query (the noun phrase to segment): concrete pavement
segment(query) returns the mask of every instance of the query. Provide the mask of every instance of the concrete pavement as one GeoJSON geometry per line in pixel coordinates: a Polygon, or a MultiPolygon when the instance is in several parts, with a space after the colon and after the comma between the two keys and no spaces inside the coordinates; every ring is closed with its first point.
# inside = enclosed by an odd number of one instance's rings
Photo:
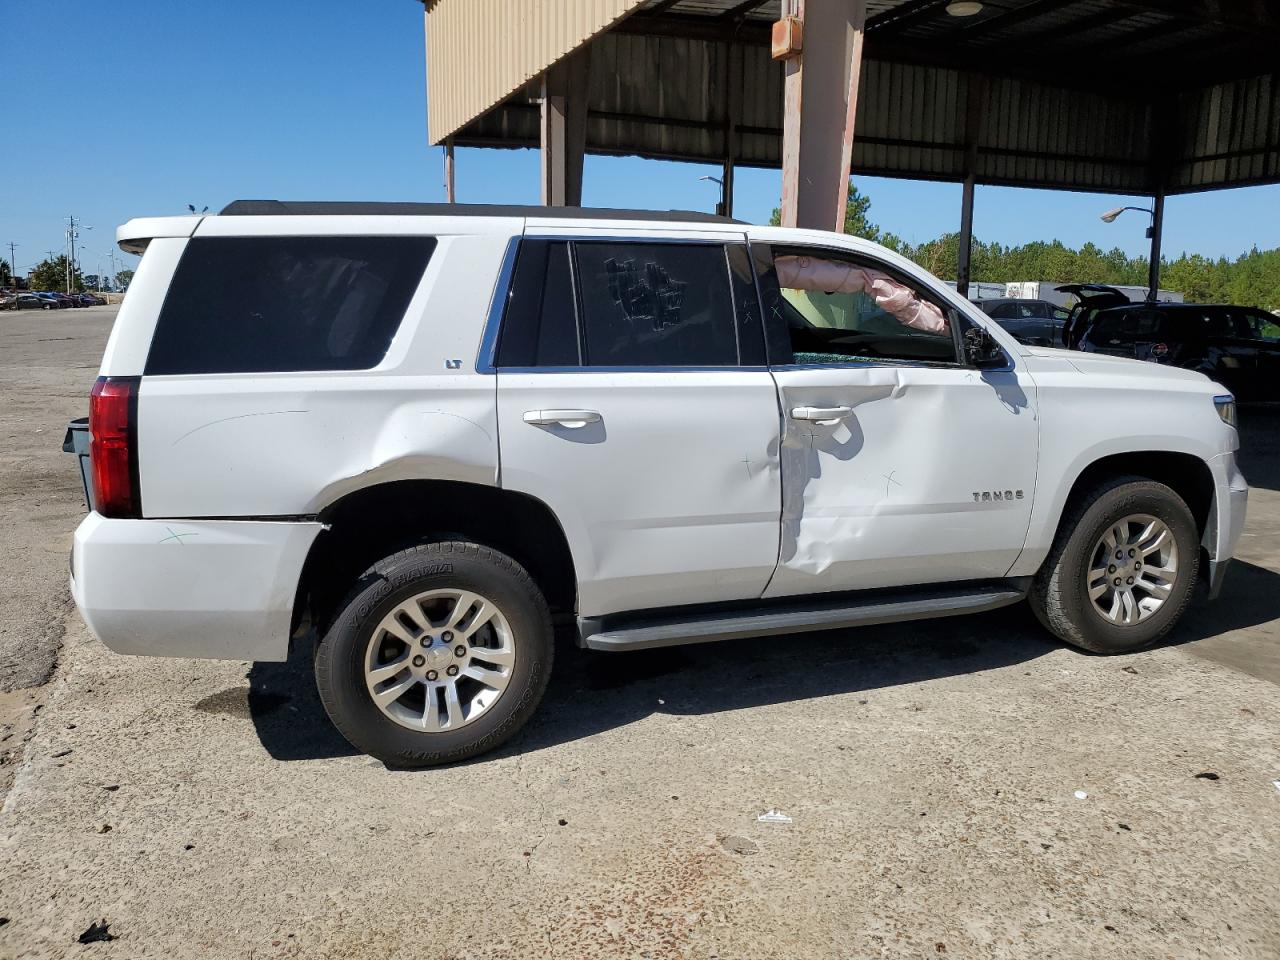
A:
{"type": "MultiPolygon", "coordinates": [[[[26,695],[41,705],[0,824],[0,957],[524,958],[529,957],[1280,957],[1280,762],[1280,675],[1273,656],[1280,633],[1280,497],[1268,438],[1245,471],[1256,482],[1246,540],[1221,602],[1198,606],[1166,646],[1123,659],[1088,656],[1051,642],[1023,607],[954,620],[629,654],[561,653],[546,702],[529,728],[499,754],[453,768],[396,773],[350,750],[323,718],[303,654],[282,665],[132,659],[110,655],[70,613],[54,679],[26,695]],[[81,945],[78,938],[103,922],[112,940],[81,945]],[[790,825],[758,822],[773,807],[792,817],[790,825]]],[[[0,607],[20,627],[25,602],[58,606],[67,539],[79,513],[71,459],[41,447],[84,402],[93,373],[71,363],[60,377],[61,351],[100,352],[104,322],[59,314],[4,342],[0,418],[18,402],[31,423],[0,421],[21,443],[0,452],[7,582],[31,578],[32,599],[0,607]],[[47,514],[27,509],[36,474],[58,493],[47,514]],[[44,392],[14,399],[28,373],[44,392]]],[[[1267,436],[1274,418],[1261,412],[1254,421],[1267,436]]]]}

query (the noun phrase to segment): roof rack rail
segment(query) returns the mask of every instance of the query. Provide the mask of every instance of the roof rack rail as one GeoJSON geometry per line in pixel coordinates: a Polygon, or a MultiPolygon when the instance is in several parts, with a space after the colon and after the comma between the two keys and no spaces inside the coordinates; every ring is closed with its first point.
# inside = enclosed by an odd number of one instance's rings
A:
{"type": "Polygon", "coordinates": [[[219,212],[221,216],[311,215],[364,215],[526,217],[685,222],[696,223],[741,224],[745,221],[695,211],[673,210],[666,211],[580,207],[557,207],[526,205],[463,204],[402,202],[323,201],[237,200],[230,203],[219,212]]]}

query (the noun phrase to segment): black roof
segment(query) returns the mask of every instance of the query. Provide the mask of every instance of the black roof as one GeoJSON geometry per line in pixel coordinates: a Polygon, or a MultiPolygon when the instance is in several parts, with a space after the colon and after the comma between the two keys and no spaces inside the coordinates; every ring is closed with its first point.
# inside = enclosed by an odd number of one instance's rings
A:
{"type": "Polygon", "coordinates": [[[426,216],[525,217],[657,221],[720,224],[742,224],[742,221],[706,213],[677,210],[668,211],[523,205],[465,204],[402,202],[238,200],[236,200],[230,203],[219,212],[224,216],[306,215],[379,215],[426,216]]]}
{"type": "Polygon", "coordinates": [[[1157,308],[1178,310],[1185,309],[1195,309],[1200,310],[1208,308],[1218,309],[1227,308],[1239,309],[1239,305],[1221,304],[1208,304],[1192,302],[1164,301],[1149,302],[1151,301],[1134,301],[1108,308],[1108,312],[1157,308]]]}
{"type": "Polygon", "coordinates": [[[996,297],[994,298],[979,298],[973,301],[976,304],[991,304],[1000,305],[1008,303],[1047,303],[1053,306],[1058,306],[1050,301],[1039,298],[1003,297],[996,297]]]}

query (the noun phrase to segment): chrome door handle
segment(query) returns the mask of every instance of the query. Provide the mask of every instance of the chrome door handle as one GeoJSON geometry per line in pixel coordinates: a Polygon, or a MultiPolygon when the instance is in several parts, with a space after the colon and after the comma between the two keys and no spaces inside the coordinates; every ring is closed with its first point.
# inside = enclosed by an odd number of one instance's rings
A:
{"type": "Polygon", "coordinates": [[[825,425],[831,425],[835,424],[851,415],[852,408],[848,406],[820,407],[812,407],[804,406],[791,409],[791,417],[796,420],[809,421],[825,425]]]}
{"type": "Polygon", "coordinates": [[[580,428],[588,424],[600,422],[602,417],[597,411],[577,409],[550,409],[548,410],[532,410],[524,412],[523,419],[525,423],[542,426],[551,425],[559,425],[575,429],[580,428]]]}

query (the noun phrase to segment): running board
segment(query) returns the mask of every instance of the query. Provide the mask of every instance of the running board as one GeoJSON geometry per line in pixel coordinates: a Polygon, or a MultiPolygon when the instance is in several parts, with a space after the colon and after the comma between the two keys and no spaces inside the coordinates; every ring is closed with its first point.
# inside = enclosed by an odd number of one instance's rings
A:
{"type": "Polygon", "coordinates": [[[753,637],[872,625],[983,612],[1019,602],[1026,597],[1026,581],[1019,579],[993,585],[916,591],[910,594],[876,595],[832,601],[817,601],[812,597],[786,605],[754,605],[676,618],[633,620],[629,625],[620,616],[607,627],[599,620],[583,619],[580,624],[583,647],[604,651],[634,650],[753,637]]]}

